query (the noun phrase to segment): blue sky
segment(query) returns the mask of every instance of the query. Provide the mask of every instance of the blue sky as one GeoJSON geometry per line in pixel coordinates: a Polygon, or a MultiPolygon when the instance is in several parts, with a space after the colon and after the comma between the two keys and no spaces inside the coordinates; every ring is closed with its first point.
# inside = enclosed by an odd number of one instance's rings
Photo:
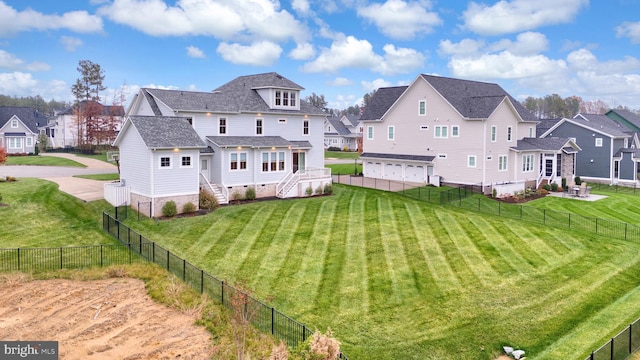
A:
{"type": "Polygon", "coordinates": [[[117,0],[0,0],[0,94],[20,96],[40,95],[46,99],[71,100],[70,87],[80,75],[76,69],[79,60],[86,59],[100,64],[106,74],[104,103],[113,102],[114,91],[124,87],[129,98],[141,87],[209,91],[238,76],[275,71],[304,87],[303,97],[312,93],[323,94],[331,107],[342,109],[360,102],[363,95],[379,87],[409,84],[421,73],[498,83],[519,100],[556,93],[563,97],[576,95],[590,101],[600,99],[612,106],[622,105],[640,110],[640,0],[507,0],[499,1],[401,0],[117,0]]]}

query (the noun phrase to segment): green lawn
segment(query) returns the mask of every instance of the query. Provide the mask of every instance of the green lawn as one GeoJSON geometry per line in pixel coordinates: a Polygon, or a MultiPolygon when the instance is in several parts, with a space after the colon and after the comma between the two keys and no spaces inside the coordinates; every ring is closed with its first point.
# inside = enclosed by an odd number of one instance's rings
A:
{"type": "Polygon", "coordinates": [[[5,165],[28,165],[51,166],[61,166],[82,167],[86,167],[86,166],[75,161],[64,158],[55,157],[47,156],[8,156],[5,165]]]}
{"type": "Polygon", "coordinates": [[[327,158],[348,159],[359,159],[360,154],[357,152],[352,152],[332,151],[325,151],[324,153],[324,157],[327,158]]]}
{"type": "Polygon", "coordinates": [[[117,172],[112,174],[100,174],[80,175],[76,175],[73,177],[102,181],[112,181],[119,180],[120,176],[117,172]]]}
{"type": "Polygon", "coordinates": [[[451,207],[444,207],[386,192],[335,185],[334,196],[284,201],[269,201],[221,208],[208,215],[160,222],[127,220],[128,224],[143,234],[212,274],[233,282],[246,279],[259,298],[275,297],[271,305],[297,320],[320,329],[331,327],[343,344],[343,349],[351,359],[495,359],[504,344],[524,349],[529,359],[582,359],[640,316],[640,244],[490,216],[451,207]]]}
{"type": "Polygon", "coordinates": [[[358,161],[357,165],[353,163],[349,164],[325,164],[326,169],[327,168],[331,168],[331,171],[332,175],[346,174],[353,175],[357,168],[357,173],[355,174],[358,174],[362,172],[362,163],[358,161]]]}
{"type": "Polygon", "coordinates": [[[0,206],[0,248],[77,246],[116,243],[111,237],[105,235],[102,230],[102,211],[109,209],[110,205],[104,201],[85,203],[65,193],[58,191],[57,184],[44,180],[30,179],[20,179],[15,182],[0,182],[0,193],[3,197],[0,202],[9,206],[0,206]]]}

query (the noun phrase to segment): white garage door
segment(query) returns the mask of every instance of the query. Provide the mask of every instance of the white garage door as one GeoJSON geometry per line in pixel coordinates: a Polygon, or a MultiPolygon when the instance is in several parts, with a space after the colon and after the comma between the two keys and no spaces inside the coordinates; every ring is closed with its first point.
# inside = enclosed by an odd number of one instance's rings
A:
{"type": "Polygon", "coordinates": [[[387,163],[386,165],[385,163],[385,169],[384,178],[389,180],[398,181],[403,181],[402,165],[400,164],[387,163]]]}
{"type": "Polygon", "coordinates": [[[424,166],[420,165],[406,165],[405,170],[405,175],[406,181],[410,182],[425,183],[426,181],[425,169],[424,166]]]}
{"type": "Polygon", "coordinates": [[[372,178],[381,178],[382,172],[381,163],[371,162],[370,161],[365,163],[364,176],[372,178]]]}

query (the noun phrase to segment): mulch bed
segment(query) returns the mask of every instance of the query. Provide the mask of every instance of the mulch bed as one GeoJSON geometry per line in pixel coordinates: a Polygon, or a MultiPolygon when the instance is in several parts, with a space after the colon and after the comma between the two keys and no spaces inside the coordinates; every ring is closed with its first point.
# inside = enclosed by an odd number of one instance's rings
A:
{"type": "Polygon", "coordinates": [[[546,196],[546,194],[535,194],[528,197],[520,197],[512,196],[497,198],[493,198],[492,196],[488,195],[488,197],[500,202],[509,203],[519,204],[520,203],[524,203],[537,199],[541,198],[546,196]]]}

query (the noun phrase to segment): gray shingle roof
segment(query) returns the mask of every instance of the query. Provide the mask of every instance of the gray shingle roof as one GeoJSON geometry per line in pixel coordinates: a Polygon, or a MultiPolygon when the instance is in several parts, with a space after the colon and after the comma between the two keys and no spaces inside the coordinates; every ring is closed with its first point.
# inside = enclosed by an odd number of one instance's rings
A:
{"type": "Polygon", "coordinates": [[[293,143],[279,136],[207,136],[206,139],[219,147],[239,147],[237,146],[255,148],[280,147],[286,147],[293,146],[293,143]]]}
{"type": "Polygon", "coordinates": [[[32,108],[28,107],[6,106],[0,106],[0,128],[2,128],[14,115],[18,117],[32,132],[37,133],[38,131],[38,127],[46,126],[48,122],[48,117],[40,113],[36,110],[32,108]]]}
{"type": "Polygon", "coordinates": [[[423,74],[421,77],[431,84],[459,113],[466,118],[486,118],[490,116],[499,104],[503,101],[505,97],[509,98],[511,102],[522,119],[526,121],[537,121],[537,118],[497,84],[428,75],[423,74]]]}
{"type": "MultiPolygon", "coordinates": [[[[104,105],[99,103],[95,101],[88,101],[86,100],[79,103],[80,108],[84,108],[89,103],[94,104],[100,107],[100,115],[105,116],[124,116],[124,107],[119,105],[104,105]]],[[[75,105],[66,109],[58,114],[65,115],[73,115],[75,110],[78,105],[75,105]]]]}
{"type": "Polygon", "coordinates": [[[613,110],[609,110],[612,112],[623,118],[628,121],[634,125],[638,127],[640,127],[640,115],[639,115],[627,110],[619,110],[615,109],[613,110]]]}
{"type": "Polygon", "coordinates": [[[433,161],[435,157],[433,156],[409,155],[399,154],[372,153],[361,153],[360,158],[384,159],[404,160],[429,162],[433,161]]]}
{"type": "Polygon", "coordinates": [[[189,123],[186,118],[182,117],[154,116],[131,116],[129,119],[142,138],[148,148],[204,148],[207,147],[189,123]]]}
{"type": "Polygon", "coordinates": [[[386,87],[377,89],[373,95],[369,103],[365,108],[363,113],[360,117],[360,120],[380,120],[382,117],[404,92],[409,86],[398,86],[396,87],[386,87]]]}
{"type": "Polygon", "coordinates": [[[148,88],[142,89],[174,110],[181,111],[206,112],[260,112],[267,113],[271,112],[299,114],[323,114],[322,110],[312,106],[302,99],[297,99],[300,105],[300,110],[271,110],[255,89],[274,88],[294,90],[304,90],[300,86],[276,73],[271,73],[243,76],[239,77],[216,89],[211,92],[200,92],[175,90],[152,89],[148,88]]]}
{"type": "Polygon", "coordinates": [[[558,123],[561,119],[540,119],[536,127],[536,136],[539,137],[552,127],[558,123]]]}
{"type": "Polygon", "coordinates": [[[335,130],[335,133],[337,133],[337,135],[343,135],[343,136],[352,134],[351,133],[351,131],[340,121],[342,117],[338,117],[327,117],[327,120],[335,130]]]}
{"type": "Polygon", "coordinates": [[[577,114],[571,121],[591,129],[608,134],[614,137],[627,137],[632,136],[625,131],[629,131],[627,129],[608,117],[604,115],[594,114],[577,114]]]}
{"type": "Polygon", "coordinates": [[[517,151],[559,151],[564,149],[567,145],[570,140],[569,138],[551,137],[544,138],[524,138],[517,141],[517,145],[514,147],[510,148],[517,151]]]}
{"type": "Polygon", "coordinates": [[[614,157],[618,158],[624,153],[629,153],[633,154],[634,159],[636,159],[636,161],[640,161],[640,149],[632,149],[626,148],[628,149],[622,148],[618,150],[614,156],[614,157]]]}

